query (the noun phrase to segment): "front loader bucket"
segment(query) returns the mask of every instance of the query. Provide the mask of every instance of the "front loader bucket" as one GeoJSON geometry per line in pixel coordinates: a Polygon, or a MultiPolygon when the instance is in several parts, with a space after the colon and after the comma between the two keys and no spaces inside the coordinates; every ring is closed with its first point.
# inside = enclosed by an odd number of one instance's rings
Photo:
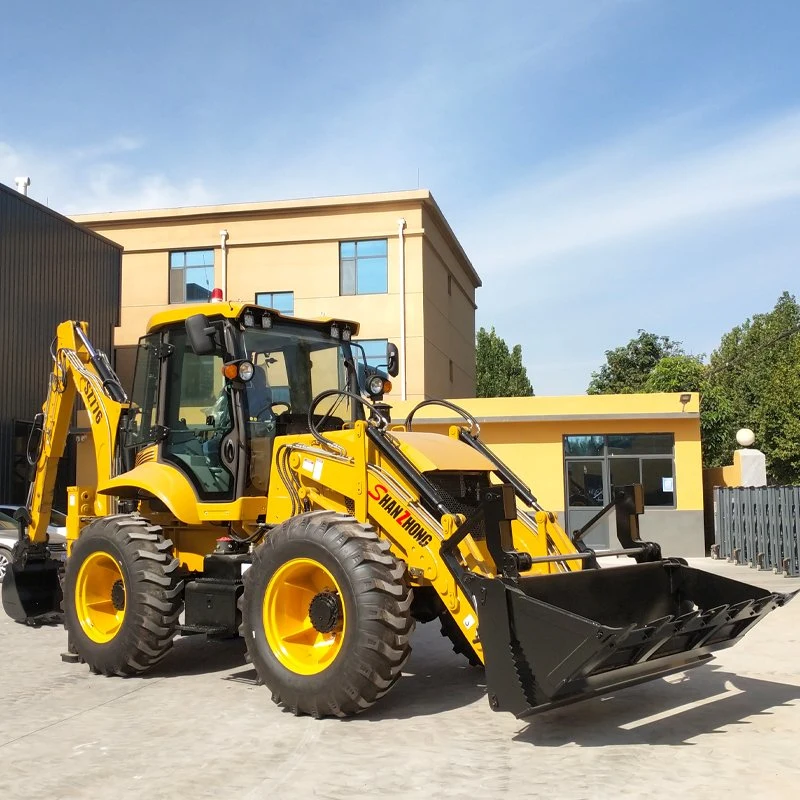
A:
{"type": "Polygon", "coordinates": [[[62,592],[59,579],[59,562],[48,558],[46,559],[28,560],[24,567],[12,564],[8,570],[2,584],[2,604],[7,615],[17,622],[34,623],[45,621],[60,612],[62,597],[62,592]]]}
{"type": "Polygon", "coordinates": [[[789,601],[797,593],[780,594],[689,567],[677,561],[666,561],[507,580],[476,577],[480,637],[484,652],[488,697],[492,708],[526,716],[696,666],[710,660],[712,651],[732,645],[766,614],[789,601]]]}

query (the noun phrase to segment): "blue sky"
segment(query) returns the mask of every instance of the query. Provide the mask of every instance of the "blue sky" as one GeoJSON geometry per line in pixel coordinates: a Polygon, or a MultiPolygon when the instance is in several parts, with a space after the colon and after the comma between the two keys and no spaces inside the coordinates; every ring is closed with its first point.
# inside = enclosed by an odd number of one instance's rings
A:
{"type": "Polygon", "coordinates": [[[626,343],[640,327],[681,340],[690,352],[709,353],[726,331],[754,313],[769,310],[783,289],[796,293],[800,271],[800,4],[789,0],[573,0],[524,2],[312,0],[227,3],[133,1],[2,3],[3,45],[0,49],[0,182],[13,185],[15,175],[31,175],[31,196],[65,213],[246,201],[423,188],[431,190],[483,279],[476,323],[494,327],[511,344],[520,343],[537,394],[581,393],[609,348],[626,343]]]}

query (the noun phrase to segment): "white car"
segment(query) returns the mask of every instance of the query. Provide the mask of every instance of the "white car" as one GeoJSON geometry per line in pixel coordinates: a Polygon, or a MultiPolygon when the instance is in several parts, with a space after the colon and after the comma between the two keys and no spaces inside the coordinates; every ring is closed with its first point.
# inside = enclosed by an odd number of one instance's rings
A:
{"type": "MultiPolygon", "coordinates": [[[[13,513],[19,506],[0,505],[0,585],[12,563],[12,550],[18,539],[18,522],[9,514],[9,510],[13,513]]],[[[53,510],[51,516],[51,521],[47,529],[51,555],[54,559],[64,561],[66,556],[66,519],[63,513],[53,510]]]]}
{"type": "MultiPolygon", "coordinates": [[[[49,536],[60,536],[66,538],[66,515],[60,511],[52,509],[51,513],[50,522],[47,528],[47,532],[49,536]]],[[[0,514],[7,516],[16,524],[14,517],[15,512],[23,506],[12,504],[0,504],[0,514]]]]}

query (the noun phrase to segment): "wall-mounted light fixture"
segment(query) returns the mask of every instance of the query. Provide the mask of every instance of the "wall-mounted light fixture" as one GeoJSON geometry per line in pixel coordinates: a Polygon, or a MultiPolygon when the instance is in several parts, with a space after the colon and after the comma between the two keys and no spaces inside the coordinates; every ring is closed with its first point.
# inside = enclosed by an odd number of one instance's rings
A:
{"type": "Polygon", "coordinates": [[[685,407],[688,402],[690,402],[692,396],[691,393],[682,393],[679,398],[682,405],[683,406],[682,411],[685,411],[685,407]]]}

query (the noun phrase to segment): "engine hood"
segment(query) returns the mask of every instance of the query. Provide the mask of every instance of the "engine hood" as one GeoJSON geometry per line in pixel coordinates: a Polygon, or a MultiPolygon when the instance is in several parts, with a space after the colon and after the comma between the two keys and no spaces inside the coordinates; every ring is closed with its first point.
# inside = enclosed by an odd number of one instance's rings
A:
{"type": "Polygon", "coordinates": [[[491,461],[469,446],[457,440],[445,435],[427,432],[401,432],[391,431],[390,435],[399,442],[402,453],[423,473],[436,470],[457,471],[491,471],[495,468],[491,461]]]}

